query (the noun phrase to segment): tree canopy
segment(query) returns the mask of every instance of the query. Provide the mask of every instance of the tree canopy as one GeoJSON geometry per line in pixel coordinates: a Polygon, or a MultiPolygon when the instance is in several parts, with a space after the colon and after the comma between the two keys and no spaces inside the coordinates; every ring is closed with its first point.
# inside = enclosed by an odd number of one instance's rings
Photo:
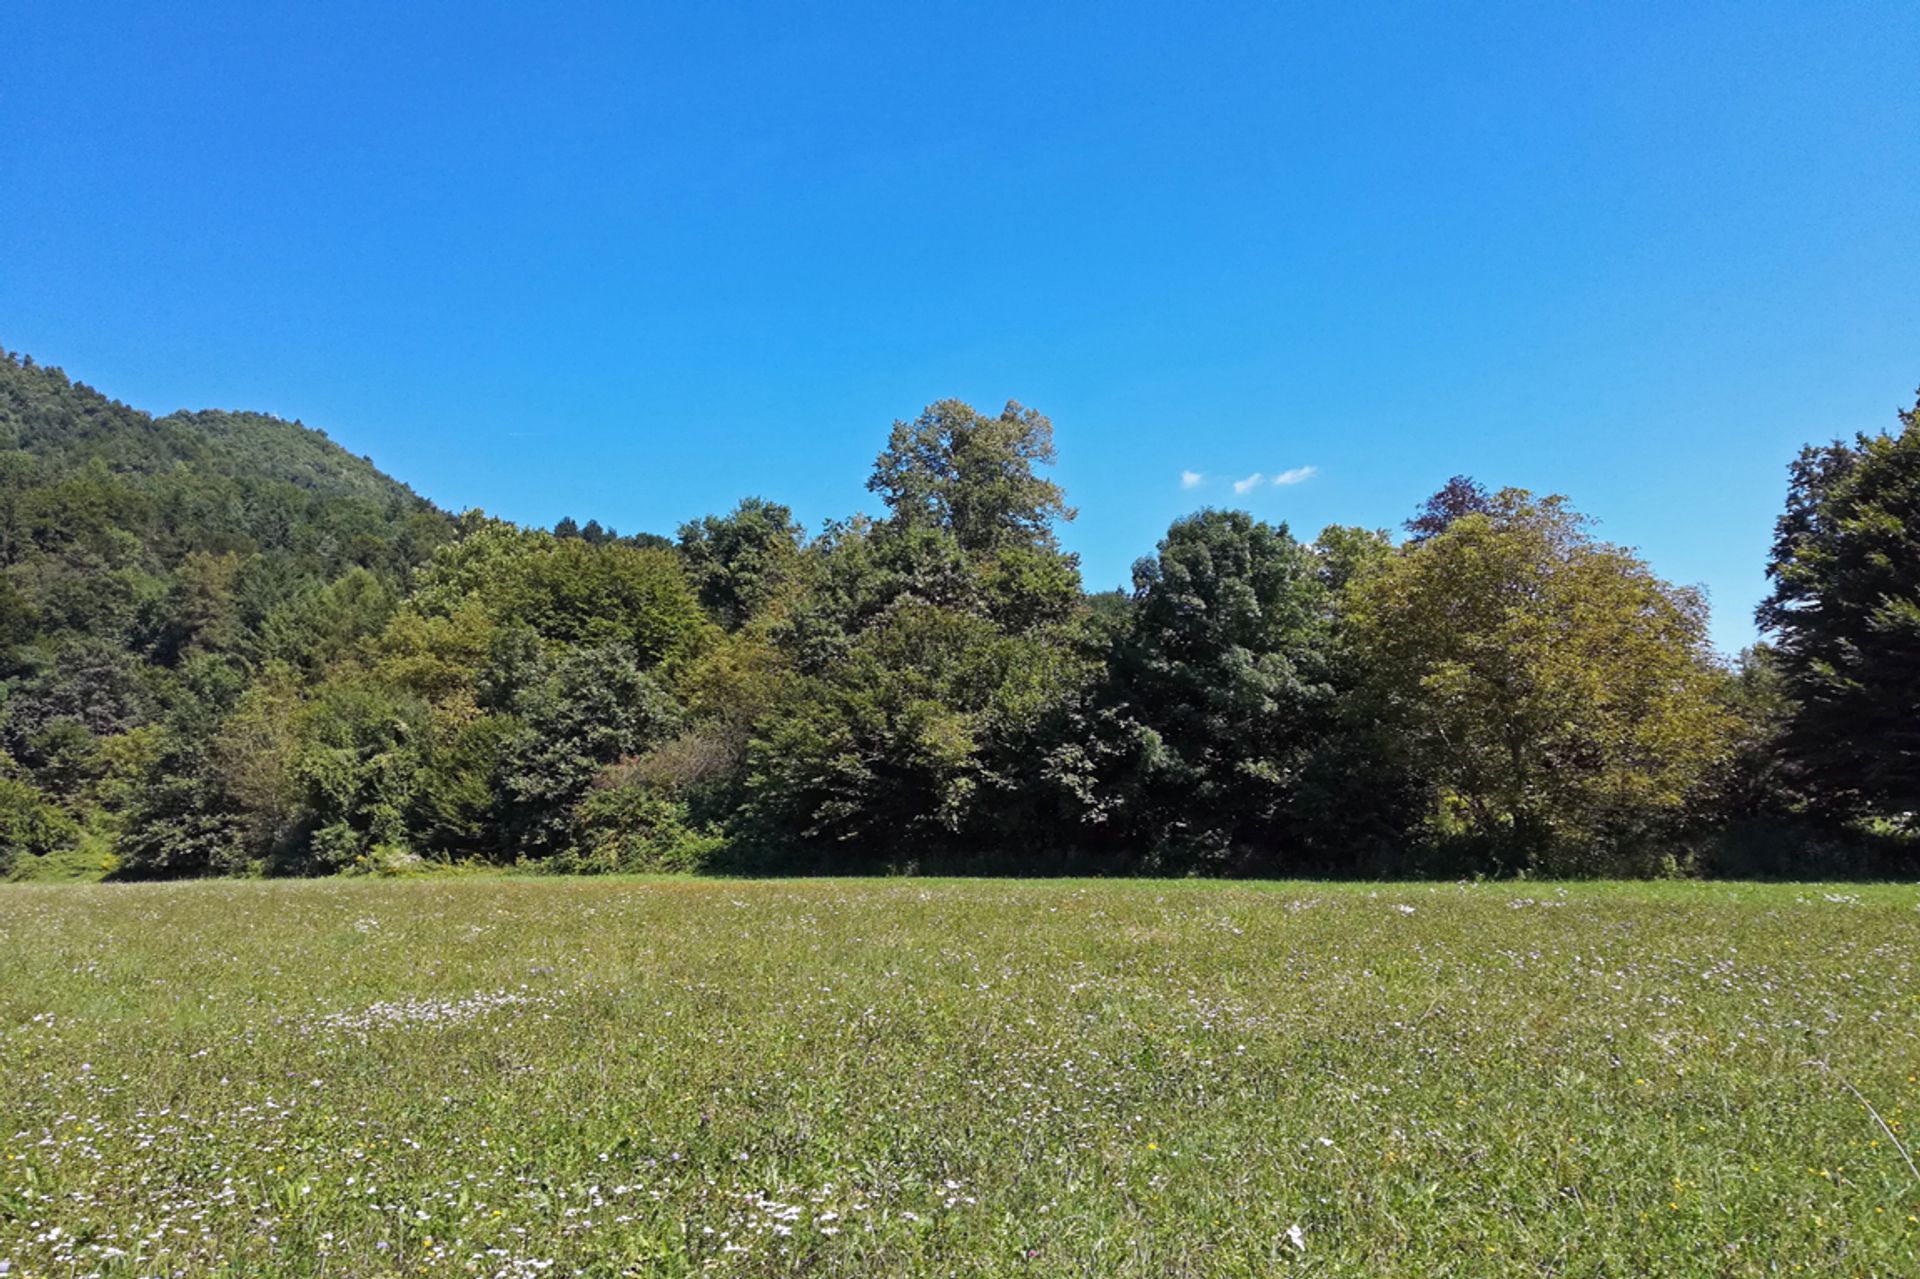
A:
{"type": "Polygon", "coordinates": [[[1561,499],[1508,489],[1358,578],[1349,615],[1366,671],[1366,695],[1390,725],[1409,766],[1431,789],[1430,828],[1478,840],[1509,864],[1565,871],[1615,865],[1632,850],[1656,847],[1682,823],[1729,756],[1733,723],[1716,698],[1719,672],[1706,640],[1706,606],[1699,593],[1663,583],[1630,553],[1593,539],[1584,520],[1561,499]]]}
{"type": "Polygon", "coordinates": [[[1778,638],[1773,652],[1795,704],[1788,721],[1786,743],[1803,783],[1825,806],[1846,813],[1909,817],[1920,812],[1920,405],[1901,413],[1899,431],[1805,448],[1792,466],[1786,508],[1778,522],[1768,569],[1773,591],[1759,609],[1759,620],[1778,638]]]}
{"type": "Polygon", "coordinates": [[[1730,666],[1708,647],[1704,598],[1660,579],[1634,552],[1601,541],[1567,501],[1453,476],[1406,521],[1406,537],[1335,524],[1310,541],[1243,511],[1205,509],[1175,520],[1123,590],[1089,593],[1060,533],[1074,514],[1056,481],[1049,419],[1013,402],[994,416],[946,399],[892,425],[867,480],[880,508],[803,529],[788,507],[762,496],[680,523],[673,538],[564,517],[549,532],[470,512],[451,516],[300,424],[250,413],[141,414],[24,357],[0,358],[0,875],[320,874],[464,863],[569,870],[911,871],[1204,874],[1645,873],[1746,865],[1793,873],[1827,850],[1883,849],[1910,866],[1920,769],[1920,409],[1897,432],[1808,449],[1794,465],[1761,618],[1775,639],[1730,666]],[[1732,831],[1772,830],[1765,858],[1730,854],[1732,831]]]}

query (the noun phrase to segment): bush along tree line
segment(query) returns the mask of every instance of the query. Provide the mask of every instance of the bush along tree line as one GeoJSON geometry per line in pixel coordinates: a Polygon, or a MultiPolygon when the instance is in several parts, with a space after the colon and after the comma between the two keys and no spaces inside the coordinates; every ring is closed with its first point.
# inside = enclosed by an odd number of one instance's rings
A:
{"type": "Polygon", "coordinates": [[[474,512],[452,517],[302,425],[253,414],[142,415],[22,356],[5,357],[0,377],[0,871],[19,877],[317,873],[449,864],[512,864],[576,871],[1360,874],[1903,873],[1920,807],[1920,419],[1905,413],[1898,432],[1807,449],[1793,466],[1760,618],[1772,640],[1726,663],[1708,646],[1706,602],[1603,539],[1565,499],[1453,479],[1412,515],[1404,533],[1332,526],[1310,542],[1237,510],[1203,510],[1175,522],[1123,592],[1089,594],[1056,533],[1074,514],[1054,481],[1050,422],[1016,404],[993,416],[949,400],[894,425],[868,482],[884,511],[804,532],[785,506],[755,497],[663,536],[623,536],[594,522],[531,530],[474,512]]]}

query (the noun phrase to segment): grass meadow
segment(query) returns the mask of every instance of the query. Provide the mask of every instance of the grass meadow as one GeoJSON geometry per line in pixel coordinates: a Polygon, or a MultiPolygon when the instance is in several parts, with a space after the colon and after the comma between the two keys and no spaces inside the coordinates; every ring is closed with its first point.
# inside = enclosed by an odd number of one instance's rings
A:
{"type": "Polygon", "coordinates": [[[1920,895],[1913,887],[1686,884],[1375,885],[953,880],[663,881],[455,878],[0,888],[0,1274],[26,1276],[1577,1276],[1920,1276],[1920,1179],[1904,1148],[1920,1103],[1920,895]]]}

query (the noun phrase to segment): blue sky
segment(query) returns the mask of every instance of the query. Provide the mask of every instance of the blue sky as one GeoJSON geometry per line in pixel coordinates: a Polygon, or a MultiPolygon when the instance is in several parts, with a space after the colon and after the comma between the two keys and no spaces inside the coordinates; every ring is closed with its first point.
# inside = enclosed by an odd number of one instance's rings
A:
{"type": "Polygon", "coordinates": [[[1745,644],[1788,459],[1803,441],[1890,425],[1920,377],[1920,5],[757,5],[51,5],[12,7],[0,87],[0,338],[141,408],[255,407],[316,424],[443,504],[547,524],[565,514],[656,532],[755,492],[789,502],[809,523],[871,505],[863,480],[890,422],[948,395],[993,408],[1013,397],[1052,416],[1089,585],[1118,585],[1174,517],[1203,504],[1240,505],[1310,536],[1328,522],[1391,526],[1452,473],[1565,494],[1670,579],[1708,587],[1722,646],[1745,644]]]}

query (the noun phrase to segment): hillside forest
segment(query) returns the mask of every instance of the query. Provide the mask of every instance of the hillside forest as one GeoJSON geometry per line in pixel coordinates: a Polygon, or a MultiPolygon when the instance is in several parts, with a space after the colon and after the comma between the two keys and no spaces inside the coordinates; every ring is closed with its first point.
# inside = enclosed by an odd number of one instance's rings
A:
{"type": "Polygon", "coordinates": [[[594,521],[542,529],[440,509],[311,428],[256,413],[186,412],[153,418],[15,353],[0,359],[0,874],[19,878],[309,874],[501,865],[568,871],[899,872],[1221,875],[1805,875],[1914,873],[1920,809],[1920,405],[1879,434],[1809,446],[1788,466],[1760,620],[1768,641],[1727,661],[1708,644],[1706,600],[1605,539],[1568,499],[1454,477],[1393,530],[1330,526],[1309,540],[1241,511],[1206,509],[1177,520],[1134,567],[1131,591],[1090,594],[1057,532],[1074,514],[1048,472],[1055,455],[1049,419],[1014,403],[993,414],[948,399],[890,427],[866,483],[884,512],[802,529],[786,506],[758,496],[665,533],[621,534],[594,521]]]}

